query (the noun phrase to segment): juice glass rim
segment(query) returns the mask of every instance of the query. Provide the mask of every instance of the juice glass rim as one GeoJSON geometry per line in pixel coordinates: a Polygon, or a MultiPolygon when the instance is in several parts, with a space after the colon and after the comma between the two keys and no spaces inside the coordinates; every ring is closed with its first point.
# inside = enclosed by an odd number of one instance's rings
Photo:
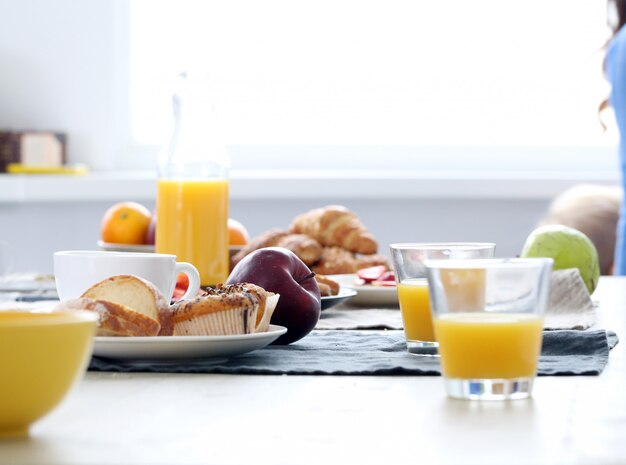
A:
{"type": "Polygon", "coordinates": [[[422,262],[426,268],[441,269],[484,269],[488,268],[493,269],[499,268],[532,269],[538,269],[553,265],[554,261],[552,258],[542,257],[527,258],[496,258],[484,259],[480,258],[472,259],[427,259],[422,262]]]}

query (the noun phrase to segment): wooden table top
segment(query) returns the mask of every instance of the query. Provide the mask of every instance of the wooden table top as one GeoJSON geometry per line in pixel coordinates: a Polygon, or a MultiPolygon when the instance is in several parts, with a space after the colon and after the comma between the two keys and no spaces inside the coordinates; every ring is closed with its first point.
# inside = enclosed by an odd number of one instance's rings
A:
{"type": "MultiPolygon", "coordinates": [[[[217,375],[213,374],[89,373],[59,408],[35,424],[28,439],[0,441],[0,464],[224,464],[313,464],[336,463],[378,464],[409,463],[450,464],[626,464],[626,351],[624,341],[611,351],[608,364],[601,376],[537,378],[532,399],[504,402],[459,401],[446,398],[441,377],[217,375]]],[[[593,298],[599,301],[597,328],[609,329],[626,338],[626,278],[603,278],[593,298]]]]}

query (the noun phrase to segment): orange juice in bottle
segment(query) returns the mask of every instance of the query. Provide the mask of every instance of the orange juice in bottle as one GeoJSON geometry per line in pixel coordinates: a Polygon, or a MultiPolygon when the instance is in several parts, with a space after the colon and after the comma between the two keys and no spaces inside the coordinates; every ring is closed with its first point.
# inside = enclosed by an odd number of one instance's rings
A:
{"type": "Polygon", "coordinates": [[[181,74],[180,87],[173,97],[175,128],[170,144],[162,153],[159,163],[159,178],[157,184],[157,203],[156,253],[176,254],[178,261],[190,262],[198,269],[202,286],[213,285],[227,280],[229,271],[228,234],[228,176],[229,160],[225,147],[220,140],[220,134],[212,108],[212,102],[208,97],[208,80],[203,77],[194,77],[181,74]]]}

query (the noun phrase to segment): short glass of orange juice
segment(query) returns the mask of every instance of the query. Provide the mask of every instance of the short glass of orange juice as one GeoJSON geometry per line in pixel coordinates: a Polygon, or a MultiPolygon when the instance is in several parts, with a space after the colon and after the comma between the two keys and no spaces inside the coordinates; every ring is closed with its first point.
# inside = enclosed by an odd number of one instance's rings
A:
{"type": "Polygon", "coordinates": [[[549,258],[530,258],[524,259],[430,260],[425,261],[427,272],[434,329],[439,346],[440,363],[447,393],[451,398],[491,400],[527,398],[531,395],[542,343],[543,318],[548,298],[553,260],[549,258]]]}
{"type": "Polygon", "coordinates": [[[396,277],[396,284],[407,344],[407,352],[418,355],[437,356],[437,345],[432,323],[427,280],[424,261],[428,259],[463,259],[492,258],[495,250],[495,243],[482,243],[443,242],[439,243],[398,243],[389,245],[396,277]]]}

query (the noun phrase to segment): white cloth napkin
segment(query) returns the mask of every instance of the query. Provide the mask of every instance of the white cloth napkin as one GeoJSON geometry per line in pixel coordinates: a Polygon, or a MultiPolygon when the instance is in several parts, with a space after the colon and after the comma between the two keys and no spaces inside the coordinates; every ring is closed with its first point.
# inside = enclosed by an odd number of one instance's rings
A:
{"type": "Polygon", "coordinates": [[[592,300],[577,268],[572,269],[557,270],[552,273],[551,279],[549,303],[544,320],[544,329],[570,329],[583,330],[588,328],[596,322],[596,306],[592,300]]]}
{"type": "MultiPolygon", "coordinates": [[[[553,271],[551,278],[551,289],[548,306],[544,320],[544,329],[566,329],[583,330],[588,328],[596,322],[596,306],[592,300],[581,277],[578,268],[553,271]]],[[[315,329],[403,329],[403,324],[399,309],[385,309],[379,308],[363,309],[363,307],[350,307],[349,302],[342,306],[334,307],[323,312],[315,329]]]]}

